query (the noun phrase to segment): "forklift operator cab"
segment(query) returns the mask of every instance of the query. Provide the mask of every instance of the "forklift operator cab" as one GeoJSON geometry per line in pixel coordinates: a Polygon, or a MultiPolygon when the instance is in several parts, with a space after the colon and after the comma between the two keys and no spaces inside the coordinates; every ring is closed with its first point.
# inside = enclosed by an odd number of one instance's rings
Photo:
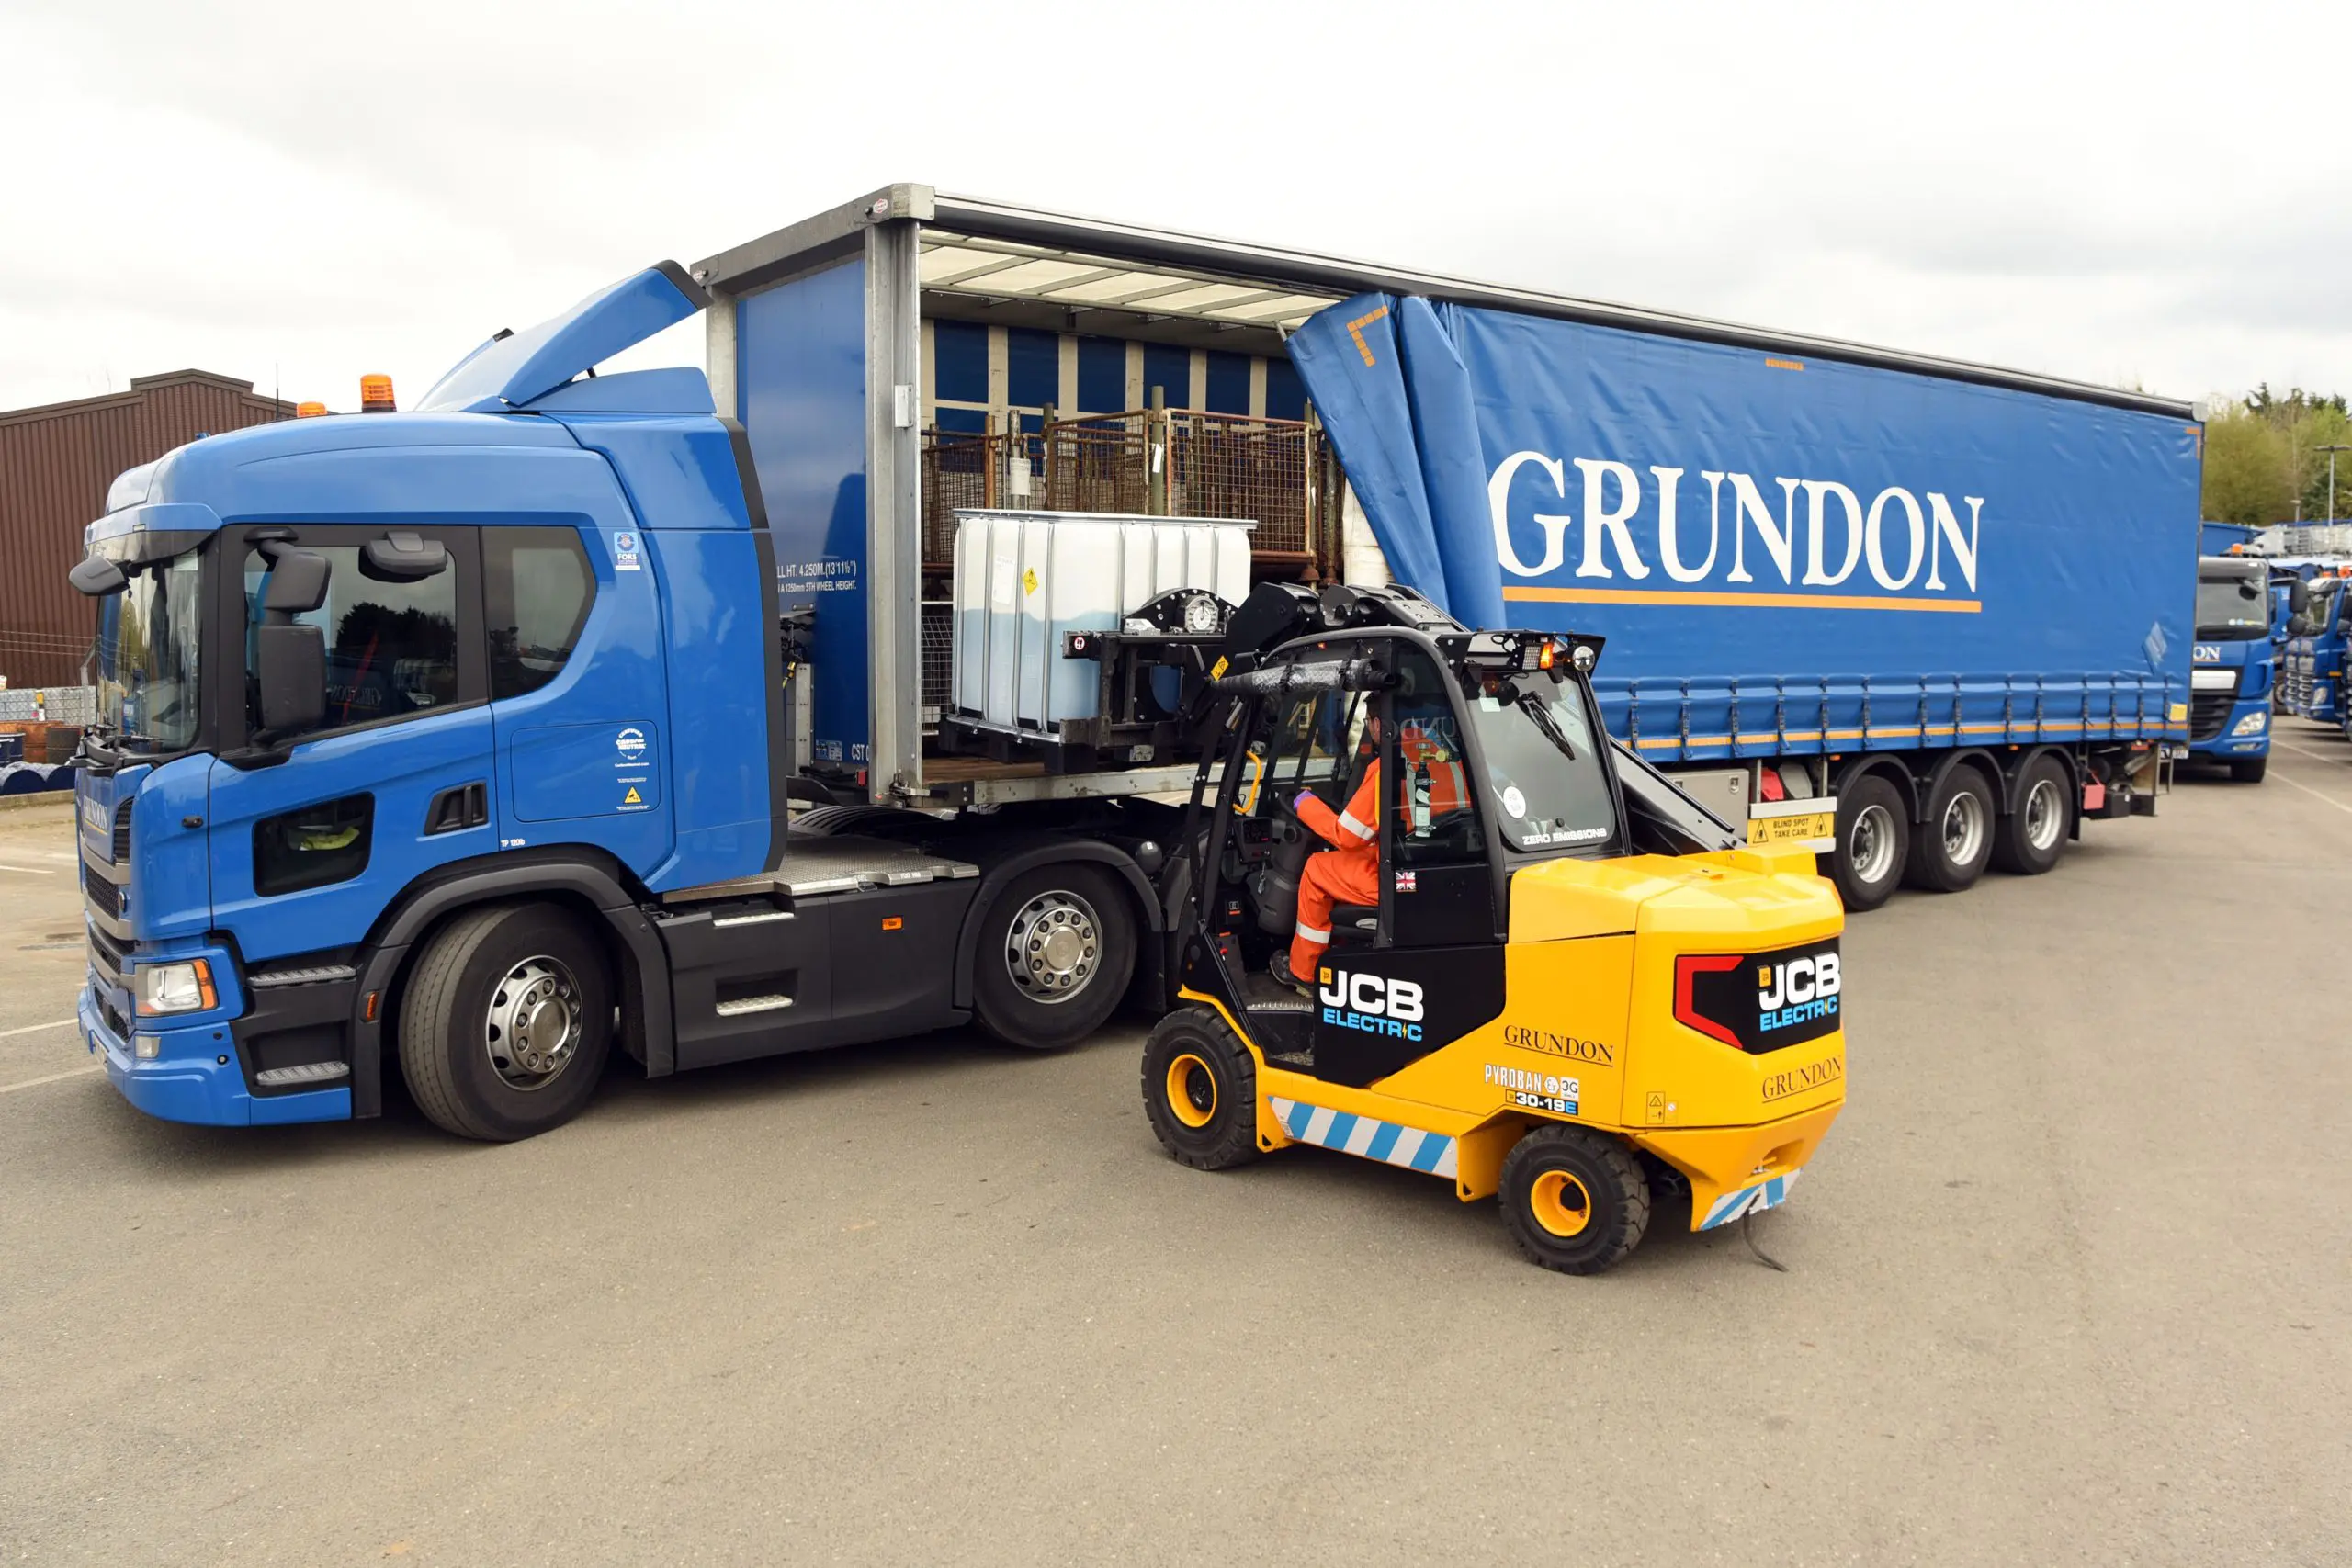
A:
{"type": "Polygon", "coordinates": [[[1540,1264],[1577,1273],[1609,1267],[1639,1241],[1655,1200],[1690,1194],[1694,1230],[1776,1205],[1843,1103],[1839,905],[1804,852],[1737,849],[1736,832],[1607,738],[1587,676],[1599,642],[1524,632],[1469,633],[1407,589],[1305,591],[1266,584],[1235,617],[1216,692],[1226,702],[1222,742],[1206,750],[1193,801],[1196,897],[1180,953],[1181,999],[1147,1046],[1143,1090],[1157,1134],[1180,1161],[1213,1169],[1304,1141],[1452,1179],[1465,1201],[1498,1194],[1521,1247],[1540,1264]],[[1364,843],[1308,857],[1333,833],[1364,843]],[[1281,983],[1286,955],[1302,988],[1281,983]]]}

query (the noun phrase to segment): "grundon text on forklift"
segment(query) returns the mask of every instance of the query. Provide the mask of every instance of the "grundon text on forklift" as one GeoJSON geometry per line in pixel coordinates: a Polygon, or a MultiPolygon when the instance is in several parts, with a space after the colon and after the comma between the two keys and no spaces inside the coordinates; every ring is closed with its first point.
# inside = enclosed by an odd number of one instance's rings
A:
{"type": "Polygon", "coordinates": [[[1608,1269],[1640,1242],[1656,1202],[1688,1192],[1694,1231],[1776,1206],[1844,1104],[1840,900],[1802,848],[1737,848],[1738,835],[1606,734],[1589,681],[1599,639],[1521,631],[1470,632],[1409,590],[1261,584],[1232,617],[1209,695],[1223,699],[1221,737],[1204,747],[1183,839],[1193,880],[1176,1006],[1146,1045],[1141,1088],[1156,1135],[1178,1161],[1213,1170],[1305,1142],[1451,1179],[1465,1202],[1497,1193],[1516,1241],[1537,1264],[1575,1274],[1608,1269]],[[1354,801],[1373,778],[1374,898],[1332,909],[1329,942],[1303,995],[1269,970],[1299,932],[1296,897],[1314,837],[1299,823],[1301,791],[1329,807],[1354,801]]]}

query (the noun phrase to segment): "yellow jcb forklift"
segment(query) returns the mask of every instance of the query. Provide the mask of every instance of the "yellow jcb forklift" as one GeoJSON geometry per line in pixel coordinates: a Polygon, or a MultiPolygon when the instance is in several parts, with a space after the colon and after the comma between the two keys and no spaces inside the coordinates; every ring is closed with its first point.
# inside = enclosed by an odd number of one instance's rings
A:
{"type": "Polygon", "coordinates": [[[1737,848],[1736,832],[1607,736],[1589,678],[1600,640],[1528,632],[1470,632],[1405,588],[1308,590],[1265,583],[1232,615],[1206,695],[1214,715],[1187,820],[1191,925],[1178,935],[1178,1003],[1150,1034],[1141,1086],[1153,1130],[1173,1157],[1204,1170],[1227,1168],[1294,1144],[1313,1144],[1450,1179],[1464,1202],[1498,1194],[1510,1232],[1533,1262],[1574,1274],[1604,1270],[1640,1242],[1655,1203],[1688,1190],[1693,1230],[1715,1227],[1779,1204],[1844,1103],[1840,902],[1806,852],[1737,848]]]}

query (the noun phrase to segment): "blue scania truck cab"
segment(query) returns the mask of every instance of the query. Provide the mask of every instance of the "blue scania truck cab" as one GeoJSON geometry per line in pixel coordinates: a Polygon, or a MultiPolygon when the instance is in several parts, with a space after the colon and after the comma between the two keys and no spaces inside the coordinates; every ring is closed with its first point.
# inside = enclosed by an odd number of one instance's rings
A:
{"type": "Polygon", "coordinates": [[[2276,656],[2271,620],[2272,597],[2267,566],[2256,557],[2205,556],[2199,560],[2192,660],[2188,757],[2225,764],[2232,779],[2244,783],[2259,782],[2265,775],[2270,745],[2270,710],[2276,656]]]}
{"type": "Polygon", "coordinates": [[[378,1114],[390,1055],[427,1116],[458,1134],[505,1140],[557,1124],[579,1110],[615,1044],[652,1073],[974,1021],[1008,1043],[1054,1046],[1090,1033],[1153,957],[1145,936],[1166,927],[1155,876],[1181,812],[1142,798],[1060,801],[1044,826],[1016,803],[960,823],[921,812],[834,804],[792,768],[787,666],[797,655],[743,432],[718,415],[700,369],[588,374],[597,363],[705,306],[704,289],[663,263],[541,326],[485,344],[409,412],[303,419],[199,440],[119,479],[74,581],[101,602],[101,722],[86,741],[77,794],[91,969],[78,1020],[122,1094],[158,1117],[204,1123],[289,1122],[378,1114]]]}

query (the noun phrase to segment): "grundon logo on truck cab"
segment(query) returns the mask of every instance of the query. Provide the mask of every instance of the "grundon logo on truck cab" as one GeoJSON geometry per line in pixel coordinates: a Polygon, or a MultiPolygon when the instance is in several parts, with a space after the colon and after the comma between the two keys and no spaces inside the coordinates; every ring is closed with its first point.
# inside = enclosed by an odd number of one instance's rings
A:
{"type": "Polygon", "coordinates": [[[1687,1026],[1749,1054],[1763,1054],[1819,1038],[1841,1028],[1842,969],[1838,942],[1833,941],[1755,954],[1681,955],[1676,961],[1675,1018],[1687,1026]]]}

